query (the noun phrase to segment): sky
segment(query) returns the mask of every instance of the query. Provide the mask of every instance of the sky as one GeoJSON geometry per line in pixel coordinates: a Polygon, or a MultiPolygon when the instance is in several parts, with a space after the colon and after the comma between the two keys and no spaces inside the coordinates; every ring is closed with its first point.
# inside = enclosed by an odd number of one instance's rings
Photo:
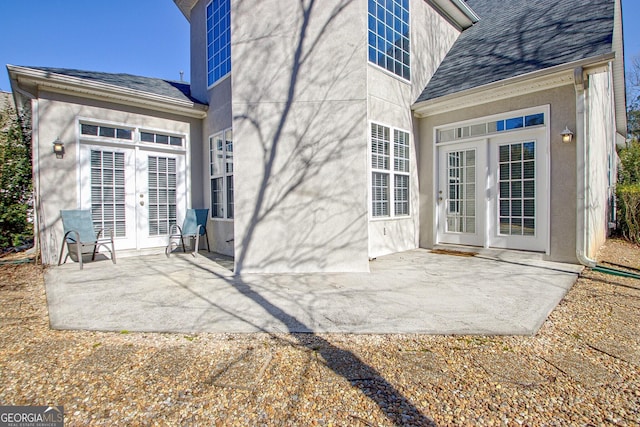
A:
{"type": "MultiPolygon", "coordinates": [[[[0,91],[11,91],[5,65],[43,66],[131,74],[174,80],[180,80],[180,71],[184,71],[184,79],[189,81],[189,24],[172,0],[0,0],[0,91]]],[[[625,34],[625,60],[628,64],[633,57],[640,57],[640,0],[623,0],[623,26],[625,34]]]]}

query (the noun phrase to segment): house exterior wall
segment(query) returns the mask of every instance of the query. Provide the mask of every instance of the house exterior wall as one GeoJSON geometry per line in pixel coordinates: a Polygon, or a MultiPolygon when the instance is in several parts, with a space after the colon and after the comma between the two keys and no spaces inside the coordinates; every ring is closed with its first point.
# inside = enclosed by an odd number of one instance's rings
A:
{"type": "MultiPolygon", "coordinates": [[[[210,157],[209,138],[219,132],[232,127],[232,110],[231,77],[227,77],[207,90],[207,101],[211,107],[204,122],[203,131],[202,161],[204,165],[204,175],[203,175],[205,207],[209,208],[211,217],[210,157]]],[[[207,230],[211,245],[211,250],[229,256],[234,256],[234,221],[229,219],[210,219],[207,224],[207,230]]],[[[206,79],[206,75],[202,78],[206,79]]]]}
{"type": "Polygon", "coordinates": [[[589,75],[587,118],[588,146],[588,202],[586,207],[588,211],[588,220],[586,224],[588,228],[587,256],[594,260],[598,249],[604,244],[607,236],[609,217],[610,219],[611,198],[615,196],[614,190],[615,182],[612,178],[615,172],[610,173],[611,167],[615,167],[615,148],[616,140],[615,117],[613,94],[613,86],[611,82],[611,73],[607,71],[589,75]]]}
{"type": "Polygon", "coordinates": [[[435,229],[436,219],[435,214],[436,198],[435,189],[434,128],[443,125],[538,106],[550,105],[549,135],[550,157],[549,161],[550,169],[550,196],[549,200],[550,216],[550,239],[548,259],[563,262],[576,262],[575,246],[576,238],[576,160],[575,143],[563,144],[560,140],[560,134],[566,126],[575,130],[576,122],[575,90],[571,84],[557,88],[546,90],[472,107],[430,116],[419,120],[420,149],[418,167],[420,179],[420,247],[432,248],[435,243],[435,229]]]}
{"type": "Polygon", "coordinates": [[[209,137],[221,131],[232,127],[231,82],[230,76],[221,80],[211,87],[207,86],[207,70],[206,15],[206,7],[210,0],[199,0],[191,10],[190,22],[191,76],[191,96],[210,106],[202,127],[202,150],[196,158],[201,164],[204,172],[200,179],[203,185],[203,204],[199,207],[209,208],[209,220],[206,225],[212,251],[229,256],[234,256],[234,221],[226,219],[211,219],[211,198],[209,137]]]}
{"type": "MultiPolygon", "coordinates": [[[[78,118],[93,119],[97,122],[110,122],[152,129],[158,129],[187,135],[191,148],[199,153],[202,148],[202,135],[201,121],[158,112],[55,93],[40,92],[33,105],[34,115],[33,124],[34,166],[36,205],[43,263],[56,264],[63,235],[60,210],[69,209],[76,209],[80,207],[79,158],[79,141],[78,118]],[[65,154],[63,159],[57,159],[52,149],[52,142],[59,137],[65,144],[65,154]]],[[[187,200],[192,204],[197,206],[203,203],[202,165],[197,162],[189,165],[191,183],[187,200]]]]}
{"type": "MultiPolygon", "coordinates": [[[[411,82],[407,81],[370,63],[367,67],[367,112],[369,121],[388,126],[392,126],[411,133],[410,172],[411,197],[410,202],[410,217],[371,219],[368,226],[369,242],[369,254],[371,258],[418,247],[420,231],[418,170],[417,165],[419,138],[414,132],[414,123],[410,107],[426,85],[460,33],[429,5],[422,0],[412,0],[410,4],[411,82]]],[[[366,5],[363,14],[366,15],[366,5]]]]}
{"type": "Polygon", "coordinates": [[[368,271],[367,198],[366,30],[366,2],[361,0],[346,1],[326,0],[320,3],[301,2],[295,5],[277,0],[232,1],[232,107],[233,111],[235,190],[235,253],[236,273],[265,272],[368,271]]]}
{"type": "Polygon", "coordinates": [[[207,59],[206,54],[207,50],[206,33],[206,5],[211,0],[199,0],[191,10],[190,23],[190,79],[191,95],[196,99],[202,102],[206,102],[209,98],[209,94],[207,90],[207,59]]]}

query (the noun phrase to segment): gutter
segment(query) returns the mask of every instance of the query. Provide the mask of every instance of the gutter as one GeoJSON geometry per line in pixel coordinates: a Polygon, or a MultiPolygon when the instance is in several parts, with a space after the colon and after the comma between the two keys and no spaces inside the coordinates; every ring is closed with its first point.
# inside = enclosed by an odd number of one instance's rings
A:
{"type": "Polygon", "coordinates": [[[206,118],[208,106],[191,101],[177,99],[172,97],[114,85],[33,69],[26,67],[7,65],[10,77],[19,83],[32,84],[39,88],[46,88],[53,92],[66,93],[78,96],[103,100],[109,100],[117,103],[161,111],[197,118],[206,118]]]}
{"type": "Polygon", "coordinates": [[[451,0],[466,16],[473,23],[477,23],[480,19],[480,17],[467,5],[465,1],[457,0],[451,0]]]}
{"type": "Polygon", "coordinates": [[[587,226],[589,218],[589,194],[588,190],[589,176],[589,168],[590,154],[588,144],[589,138],[588,125],[586,113],[588,108],[586,100],[586,88],[589,82],[585,80],[584,68],[577,66],[574,70],[574,76],[576,95],[576,174],[577,178],[576,201],[576,256],[580,264],[584,265],[594,271],[617,276],[640,279],[640,275],[626,271],[601,265],[587,256],[589,241],[589,227],[587,226]]]}

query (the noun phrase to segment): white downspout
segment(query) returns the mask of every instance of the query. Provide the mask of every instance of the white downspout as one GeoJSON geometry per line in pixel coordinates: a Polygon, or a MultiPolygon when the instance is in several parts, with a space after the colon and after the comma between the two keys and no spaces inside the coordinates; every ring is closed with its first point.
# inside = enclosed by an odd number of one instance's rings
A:
{"type": "Polygon", "coordinates": [[[586,88],[589,80],[585,80],[582,66],[574,69],[574,82],[576,93],[576,195],[576,257],[581,264],[591,268],[596,267],[596,261],[587,257],[587,247],[589,240],[588,218],[589,212],[588,193],[589,171],[588,127],[587,116],[586,88]]]}

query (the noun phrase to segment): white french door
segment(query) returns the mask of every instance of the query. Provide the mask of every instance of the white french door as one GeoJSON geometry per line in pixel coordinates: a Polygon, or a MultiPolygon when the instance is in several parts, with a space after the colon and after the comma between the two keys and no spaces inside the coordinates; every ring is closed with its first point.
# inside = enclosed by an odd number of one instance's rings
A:
{"type": "Polygon", "coordinates": [[[105,146],[83,145],[81,149],[80,187],[81,197],[81,209],[91,209],[94,223],[97,227],[114,230],[116,249],[139,249],[166,246],[169,229],[172,224],[181,223],[186,205],[186,191],[184,154],[159,151],[151,151],[135,147],[129,148],[105,146]]]}
{"type": "Polygon", "coordinates": [[[437,224],[437,242],[444,243],[544,252],[548,245],[548,158],[545,129],[533,129],[496,136],[476,141],[449,144],[438,147],[437,224]]]}
{"type": "Polygon", "coordinates": [[[490,154],[492,162],[492,173],[490,177],[490,209],[492,213],[487,245],[491,247],[543,252],[547,250],[548,234],[548,210],[547,161],[548,157],[545,130],[525,131],[513,136],[506,135],[492,138],[490,148],[490,154]]]}
{"type": "Polygon", "coordinates": [[[438,223],[438,240],[442,243],[448,243],[478,246],[483,245],[485,230],[485,223],[484,206],[485,202],[484,191],[486,172],[486,141],[477,141],[440,147],[439,154],[438,223]]]}

